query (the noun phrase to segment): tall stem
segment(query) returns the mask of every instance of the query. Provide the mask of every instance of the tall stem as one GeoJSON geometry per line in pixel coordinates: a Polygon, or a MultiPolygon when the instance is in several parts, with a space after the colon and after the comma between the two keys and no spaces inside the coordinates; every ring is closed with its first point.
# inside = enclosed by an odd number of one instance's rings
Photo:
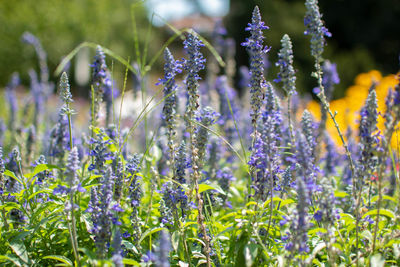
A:
{"type": "MultiPolygon", "coordinates": [[[[74,214],[74,203],[73,199],[74,195],[74,192],[71,187],[69,195],[70,195],[71,215],[71,239],[72,241],[75,258],[78,266],[80,266],[80,258],[78,248],[78,244],[76,226],[76,222],[74,214]]],[[[69,104],[67,102],[67,108],[68,112],[67,113],[69,130],[70,150],[71,152],[73,148],[72,127],[71,112],[69,104]]]]}

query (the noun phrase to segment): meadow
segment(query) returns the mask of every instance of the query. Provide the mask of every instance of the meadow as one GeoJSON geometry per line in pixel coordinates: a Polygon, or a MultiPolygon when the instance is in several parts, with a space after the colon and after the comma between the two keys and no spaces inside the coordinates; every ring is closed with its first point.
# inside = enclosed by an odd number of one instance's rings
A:
{"type": "Polygon", "coordinates": [[[315,78],[314,100],[300,97],[296,84],[295,55],[289,34],[282,33],[281,46],[275,66],[279,71],[275,80],[265,79],[265,58],[271,50],[268,44],[268,28],[256,5],[251,20],[243,30],[249,34],[246,40],[232,40],[221,23],[217,23],[211,39],[207,40],[192,29],[173,29],[176,33],[150,58],[136,46],[137,65],[99,44],[83,43],[66,56],[55,71],[58,80],[56,84],[51,81],[44,48],[37,37],[27,31],[21,40],[36,51],[40,71],[30,70],[31,83],[27,94],[16,93],[21,86],[16,72],[4,90],[2,113],[0,123],[0,266],[257,266],[400,266],[400,192],[398,127],[400,120],[400,73],[383,76],[378,70],[360,74],[343,98],[332,100],[333,90],[340,83],[335,64],[322,56],[332,34],[325,26],[316,0],[305,0],[304,33],[310,40],[310,56],[314,61],[314,72],[308,74],[315,78]],[[77,104],[71,91],[67,65],[83,47],[95,49],[95,56],[92,61],[89,109],[77,104]],[[164,59],[164,74],[155,86],[145,80],[157,59],[164,59]],[[233,43],[238,41],[249,54],[249,67],[235,65],[233,43]],[[121,117],[129,96],[139,100],[140,105],[128,119],[121,117]],[[117,88],[113,75],[113,64],[121,64],[126,70],[122,88],[117,88]],[[175,40],[181,40],[184,58],[179,59],[167,47],[175,40]],[[234,81],[235,69],[241,67],[239,86],[246,93],[239,97],[234,81]],[[132,74],[137,84],[137,89],[127,87],[132,74]],[[205,59],[205,50],[212,57],[205,59]]]}

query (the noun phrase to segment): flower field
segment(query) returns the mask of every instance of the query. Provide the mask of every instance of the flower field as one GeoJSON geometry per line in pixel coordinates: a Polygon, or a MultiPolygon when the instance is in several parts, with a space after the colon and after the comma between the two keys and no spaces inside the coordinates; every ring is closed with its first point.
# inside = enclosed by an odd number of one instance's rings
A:
{"type": "Polygon", "coordinates": [[[334,87],[340,83],[335,64],[322,56],[331,34],[323,22],[317,0],[305,0],[304,33],[310,39],[310,56],[314,61],[315,101],[301,98],[296,86],[295,50],[289,35],[282,33],[281,46],[275,66],[279,72],[275,80],[267,81],[265,59],[269,52],[267,27],[256,5],[250,22],[243,29],[248,34],[246,40],[236,40],[249,54],[249,67],[236,66],[234,59],[234,40],[228,37],[223,24],[217,23],[211,39],[207,40],[192,29],[177,30],[153,58],[140,57],[137,67],[108,49],[92,43],[83,43],[64,58],[55,72],[59,78],[56,84],[51,81],[45,51],[36,35],[25,33],[21,40],[36,51],[40,71],[29,71],[31,81],[29,94],[21,94],[19,76],[15,72],[5,89],[0,122],[0,266],[254,266],[400,266],[400,192],[398,127],[400,120],[400,73],[383,76],[378,70],[360,74],[342,99],[332,99],[334,87]],[[92,63],[89,108],[77,103],[70,86],[67,63],[85,46],[96,49],[92,63]],[[164,62],[164,73],[156,85],[145,83],[151,67],[158,58],[164,62]],[[141,105],[129,119],[121,118],[127,96],[140,100],[141,105]],[[113,78],[114,61],[126,68],[123,86],[118,89],[113,78]],[[168,50],[169,43],[181,39],[184,58],[178,59],[178,52],[168,50]],[[237,67],[241,75],[238,87],[246,92],[240,97],[233,81],[237,67]],[[138,85],[132,96],[127,85],[132,74],[138,85]],[[206,59],[204,54],[207,50],[212,57],[206,59]]]}

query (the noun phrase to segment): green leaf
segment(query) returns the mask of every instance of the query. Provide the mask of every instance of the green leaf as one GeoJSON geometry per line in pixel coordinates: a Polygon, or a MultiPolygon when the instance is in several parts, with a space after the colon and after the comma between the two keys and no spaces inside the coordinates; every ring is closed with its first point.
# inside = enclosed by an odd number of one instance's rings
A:
{"type": "Polygon", "coordinates": [[[126,247],[125,248],[132,251],[137,254],[138,252],[135,246],[130,242],[126,240],[122,240],[122,245],[126,247]]]}
{"type": "Polygon", "coordinates": [[[212,185],[204,184],[199,184],[199,193],[201,193],[208,190],[215,190],[219,192],[221,194],[226,195],[226,194],[222,189],[220,186],[216,185],[210,186],[212,185]]]}
{"type": "Polygon", "coordinates": [[[338,191],[334,193],[334,196],[337,198],[343,198],[349,195],[348,194],[348,193],[342,191],[338,191]]]}
{"type": "Polygon", "coordinates": [[[245,257],[246,267],[251,267],[253,264],[255,259],[256,259],[258,252],[258,248],[257,244],[251,243],[247,245],[246,244],[244,254],[245,252],[245,257]]]}
{"type": "Polygon", "coordinates": [[[19,209],[20,206],[17,203],[13,202],[6,202],[5,204],[0,206],[0,209],[7,211],[14,209],[19,209]]]}
{"type": "Polygon", "coordinates": [[[0,255],[0,262],[10,261],[14,261],[8,257],[9,256],[0,255]]]}
{"type": "Polygon", "coordinates": [[[29,200],[33,198],[37,195],[41,193],[50,193],[53,191],[49,189],[42,189],[44,190],[40,190],[34,193],[28,197],[28,201],[29,200]]]}
{"type": "MultiPolygon", "coordinates": [[[[265,208],[269,207],[269,205],[271,201],[271,199],[267,199],[269,200],[266,200],[263,206],[265,208]]],[[[280,202],[282,203],[283,200],[281,198],[277,197],[273,197],[273,202],[281,201],[280,202]]]]}
{"type": "Polygon", "coordinates": [[[314,228],[316,229],[312,229],[308,231],[308,235],[313,235],[317,233],[327,233],[327,230],[323,228],[314,228]]]}
{"type": "MultiPolygon", "coordinates": [[[[385,209],[380,209],[380,216],[382,215],[394,220],[395,219],[395,215],[392,211],[385,209]]],[[[369,211],[362,216],[363,220],[366,216],[376,216],[378,214],[378,210],[376,209],[369,211]]]]}
{"type": "Polygon", "coordinates": [[[140,264],[136,261],[132,259],[124,258],[123,259],[123,264],[126,265],[140,266],[140,264]]]}
{"type": "Polygon", "coordinates": [[[139,244],[148,236],[153,234],[159,231],[163,230],[167,230],[166,228],[160,227],[161,228],[149,229],[144,233],[143,234],[140,239],[139,242],[139,244]]]}
{"type": "MultiPolygon", "coordinates": [[[[383,195],[382,198],[384,200],[389,200],[396,204],[397,202],[397,200],[396,199],[392,197],[387,195],[383,195]]],[[[379,198],[379,195],[377,195],[371,198],[371,203],[372,203],[376,202],[379,198]]]]}
{"type": "Polygon", "coordinates": [[[51,255],[43,257],[43,259],[52,259],[60,261],[64,263],[68,266],[73,266],[73,265],[72,261],[64,256],[58,255],[51,255]]]}
{"type": "Polygon", "coordinates": [[[172,248],[175,250],[173,251],[178,251],[179,242],[180,238],[180,233],[177,231],[176,231],[172,234],[171,239],[172,248]]]}
{"type": "Polygon", "coordinates": [[[15,253],[24,263],[28,264],[30,263],[25,245],[21,240],[17,239],[13,239],[10,243],[9,245],[15,253]]]}
{"type": "Polygon", "coordinates": [[[17,181],[21,184],[23,184],[21,180],[19,178],[18,179],[14,173],[8,170],[5,170],[4,173],[4,175],[8,176],[16,180],[17,181]]]}

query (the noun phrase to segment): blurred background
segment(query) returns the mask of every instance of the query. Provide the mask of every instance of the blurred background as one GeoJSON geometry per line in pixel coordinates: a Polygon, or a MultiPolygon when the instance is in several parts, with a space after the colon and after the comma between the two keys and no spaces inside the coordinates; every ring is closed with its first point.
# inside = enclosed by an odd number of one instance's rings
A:
{"type": "MultiPolygon", "coordinates": [[[[33,1],[15,0],[11,1],[0,1],[0,88],[5,87],[14,71],[20,72],[23,84],[29,85],[29,68],[39,69],[38,61],[33,47],[22,43],[21,36],[27,30],[39,38],[45,51],[50,71],[50,79],[56,81],[54,70],[63,57],[84,41],[98,43],[133,63],[139,61],[135,52],[134,31],[136,27],[141,54],[145,49],[148,55],[144,61],[149,61],[173,34],[169,24],[178,29],[191,26],[210,41],[216,18],[223,18],[223,23],[227,29],[227,36],[236,40],[236,69],[243,65],[248,65],[247,52],[240,45],[248,35],[244,30],[251,17],[252,11],[255,5],[259,5],[264,22],[271,28],[265,31],[265,43],[272,47],[269,56],[270,67],[267,74],[269,81],[277,77],[275,64],[282,36],[286,33],[292,38],[294,49],[295,67],[298,71],[298,89],[303,92],[310,92],[316,83],[310,76],[313,66],[313,60],[309,51],[309,37],[304,35],[303,20],[305,9],[303,0],[152,0],[143,1],[123,0],[38,0],[33,1]]],[[[356,75],[374,69],[381,71],[384,75],[397,72],[399,68],[400,37],[400,0],[320,0],[320,6],[324,21],[332,34],[325,51],[324,57],[337,64],[341,83],[336,88],[334,98],[342,97],[345,89],[352,84],[356,75]]],[[[74,93],[85,97],[88,93],[90,74],[89,66],[95,50],[87,48],[78,53],[72,60],[69,67],[74,93]]],[[[112,69],[119,88],[123,82],[124,66],[118,63],[113,64],[108,56],[107,63],[112,69]]],[[[155,62],[150,73],[157,79],[162,75],[163,60],[160,56],[155,62]]],[[[170,46],[177,58],[183,56],[181,40],[177,39],[170,46]]],[[[204,50],[209,61],[212,56],[204,50]]],[[[238,83],[238,74],[234,79],[238,83]]]]}

